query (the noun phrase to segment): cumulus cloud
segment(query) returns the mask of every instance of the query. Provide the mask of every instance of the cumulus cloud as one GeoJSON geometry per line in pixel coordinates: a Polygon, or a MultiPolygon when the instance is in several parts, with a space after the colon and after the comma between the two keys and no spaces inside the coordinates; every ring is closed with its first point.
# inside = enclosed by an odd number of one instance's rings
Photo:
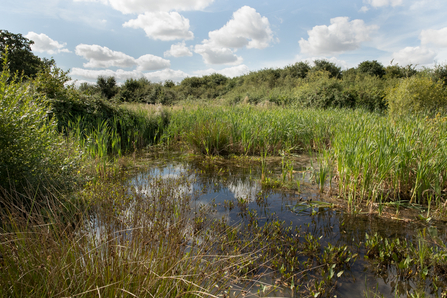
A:
{"type": "Polygon", "coordinates": [[[243,75],[248,73],[250,71],[249,70],[248,66],[244,65],[241,65],[237,66],[226,68],[220,70],[216,70],[212,68],[206,69],[207,70],[202,70],[194,71],[194,74],[199,76],[210,75],[214,73],[218,73],[226,76],[232,78],[234,77],[243,75]]]}
{"type": "Polygon", "coordinates": [[[301,48],[301,52],[305,54],[324,55],[330,55],[358,49],[361,45],[361,43],[370,39],[370,34],[379,28],[376,25],[366,26],[363,20],[357,19],[350,22],[348,17],[338,17],[330,20],[331,25],[327,26],[326,25],[316,26],[307,32],[309,36],[308,40],[301,39],[299,42],[301,48]]]}
{"type": "Polygon", "coordinates": [[[423,47],[416,46],[418,47],[407,47],[397,52],[394,52],[393,55],[394,61],[402,65],[415,64],[421,65],[433,63],[435,57],[436,57],[437,53],[430,49],[423,47]]]}
{"type": "Polygon", "coordinates": [[[237,65],[242,63],[243,59],[235,54],[231,49],[227,48],[217,47],[206,40],[201,44],[196,45],[194,50],[196,53],[201,55],[203,59],[206,64],[226,64],[237,65]]]}
{"type": "Polygon", "coordinates": [[[370,9],[366,6],[362,6],[360,10],[359,11],[364,13],[368,11],[370,9]]]}
{"type": "Polygon", "coordinates": [[[125,14],[138,13],[144,13],[150,11],[182,11],[201,10],[205,8],[211,4],[215,0],[165,0],[161,1],[157,0],[131,0],[133,1],[125,0],[73,0],[76,2],[99,2],[104,4],[109,5],[113,8],[125,14]]]}
{"type": "Polygon", "coordinates": [[[39,34],[36,33],[31,31],[32,32],[28,32],[28,34],[24,36],[30,40],[34,41],[34,43],[31,47],[33,51],[40,52],[45,52],[52,55],[53,54],[59,53],[61,52],[65,52],[69,53],[70,51],[69,50],[65,48],[66,44],[66,43],[61,44],[58,42],[50,38],[50,37],[43,33],[39,34]]]}
{"type": "Polygon", "coordinates": [[[447,27],[438,30],[430,29],[426,30],[422,30],[421,34],[420,35],[421,44],[423,45],[428,44],[432,44],[439,47],[447,47],[447,27]]]}
{"type": "Polygon", "coordinates": [[[364,1],[364,2],[374,7],[385,7],[390,6],[394,7],[397,6],[402,5],[403,1],[404,0],[368,0],[364,1]]]}
{"type": "Polygon", "coordinates": [[[73,68],[70,73],[71,76],[76,76],[81,77],[87,79],[91,79],[95,80],[100,76],[108,77],[113,76],[118,80],[121,81],[126,80],[132,78],[139,78],[143,76],[143,75],[140,71],[134,70],[130,71],[126,71],[121,69],[119,69],[115,71],[109,69],[103,70],[93,70],[78,68],[73,68]]]}
{"type": "Polygon", "coordinates": [[[157,70],[170,67],[170,61],[150,54],[144,55],[137,59],[121,52],[111,50],[111,49],[97,45],[91,45],[81,44],[76,47],[75,53],[90,61],[83,64],[84,67],[91,68],[104,68],[113,67],[128,68],[137,66],[139,71],[148,70],[157,70]]]}
{"type": "Polygon", "coordinates": [[[111,49],[97,45],[80,44],[76,47],[75,51],[76,55],[81,56],[89,61],[88,63],[84,63],[83,66],[89,68],[100,68],[117,67],[121,67],[126,68],[135,66],[136,62],[134,58],[121,52],[111,50],[111,49]]]}
{"type": "Polygon", "coordinates": [[[237,65],[242,63],[243,59],[235,54],[236,49],[244,47],[262,49],[268,46],[273,39],[273,34],[268,19],[263,17],[252,8],[248,6],[243,7],[234,12],[231,20],[221,28],[217,30],[209,32],[209,39],[202,40],[202,43],[195,46],[194,51],[202,56],[206,64],[224,64],[237,65]]]}
{"type": "Polygon", "coordinates": [[[262,17],[255,9],[248,6],[244,6],[232,14],[233,18],[225,25],[221,28],[217,30],[209,32],[209,41],[217,46],[232,48],[240,48],[244,47],[262,49],[268,46],[273,39],[273,34],[268,20],[266,17],[262,17]]]}
{"type": "Polygon", "coordinates": [[[178,57],[191,56],[193,55],[190,49],[187,47],[186,46],[186,45],[184,41],[183,42],[171,45],[171,46],[170,50],[164,52],[164,57],[170,57],[168,56],[178,57]]]}
{"type": "Polygon", "coordinates": [[[137,69],[141,71],[158,70],[168,68],[170,67],[170,61],[157,56],[152,55],[150,54],[146,54],[136,59],[136,64],[137,62],[138,67],[137,69]]]}
{"type": "Polygon", "coordinates": [[[135,19],[129,21],[123,24],[123,26],[137,29],[139,28],[143,29],[148,37],[153,39],[166,41],[180,39],[192,39],[194,35],[189,29],[190,27],[189,20],[180,15],[178,12],[147,12],[144,14],[140,15],[135,19]]]}
{"type": "Polygon", "coordinates": [[[75,76],[80,77],[85,79],[96,80],[100,76],[110,77],[111,76],[115,77],[117,81],[124,81],[131,78],[135,79],[145,77],[151,81],[155,82],[159,82],[168,80],[179,81],[188,76],[187,74],[182,71],[178,70],[174,70],[168,69],[152,72],[144,73],[138,70],[127,71],[120,69],[115,71],[107,69],[108,70],[91,70],[79,68],[73,68],[70,73],[71,76],[75,76]]]}
{"type": "Polygon", "coordinates": [[[164,70],[147,73],[143,75],[149,80],[155,82],[160,82],[168,80],[172,80],[173,81],[178,82],[182,80],[188,76],[186,73],[180,70],[164,69],[164,70]]]}

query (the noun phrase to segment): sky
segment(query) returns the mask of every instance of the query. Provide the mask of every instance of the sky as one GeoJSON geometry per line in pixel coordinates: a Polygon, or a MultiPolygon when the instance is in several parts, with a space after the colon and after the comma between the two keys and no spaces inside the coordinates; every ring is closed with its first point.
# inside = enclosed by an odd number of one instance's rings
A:
{"type": "Polygon", "coordinates": [[[144,77],[154,82],[170,80],[178,82],[184,78],[219,73],[231,77],[266,68],[280,68],[301,61],[311,62],[316,59],[326,59],[345,69],[356,66],[362,61],[377,60],[385,66],[396,63],[404,66],[410,64],[425,67],[447,63],[447,0],[279,0],[273,1],[251,0],[26,0],[1,0],[0,29],[20,34],[34,41],[33,52],[40,57],[54,58],[58,67],[69,72],[69,76],[78,84],[85,82],[95,83],[98,76],[114,76],[120,84],[127,79],[144,77]]]}

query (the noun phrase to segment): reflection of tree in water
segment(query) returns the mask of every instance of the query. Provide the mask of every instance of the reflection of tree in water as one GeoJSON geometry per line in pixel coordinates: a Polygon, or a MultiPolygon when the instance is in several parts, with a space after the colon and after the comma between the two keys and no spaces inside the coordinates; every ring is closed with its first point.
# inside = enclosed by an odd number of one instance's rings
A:
{"type": "Polygon", "coordinates": [[[229,191],[233,193],[235,198],[243,198],[243,199],[248,201],[249,202],[253,202],[256,200],[256,196],[261,190],[261,185],[258,184],[250,181],[245,181],[245,182],[240,179],[239,179],[234,182],[230,182],[227,187],[228,187],[229,191]]]}

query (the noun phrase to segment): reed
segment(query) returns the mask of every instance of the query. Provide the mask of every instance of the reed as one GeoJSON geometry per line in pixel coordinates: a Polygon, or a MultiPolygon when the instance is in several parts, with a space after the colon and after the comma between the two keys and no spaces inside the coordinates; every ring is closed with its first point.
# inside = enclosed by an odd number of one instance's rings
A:
{"type": "Polygon", "coordinates": [[[408,200],[412,203],[427,204],[428,195],[434,200],[429,202],[438,208],[444,208],[445,196],[444,190],[447,186],[447,153],[444,149],[447,141],[446,118],[439,115],[433,118],[417,116],[406,116],[396,120],[385,115],[358,110],[335,109],[331,110],[312,109],[270,108],[247,106],[239,106],[223,107],[209,106],[204,108],[176,110],[172,115],[170,124],[163,137],[186,143],[189,147],[199,153],[208,155],[219,154],[256,155],[265,154],[278,156],[283,152],[299,153],[308,151],[318,153],[319,164],[318,180],[322,191],[325,182],[335,177],[338,182],[339,195],[357,204],[362,202],[375,203],[380,197],[385,201],[408,200]]]}

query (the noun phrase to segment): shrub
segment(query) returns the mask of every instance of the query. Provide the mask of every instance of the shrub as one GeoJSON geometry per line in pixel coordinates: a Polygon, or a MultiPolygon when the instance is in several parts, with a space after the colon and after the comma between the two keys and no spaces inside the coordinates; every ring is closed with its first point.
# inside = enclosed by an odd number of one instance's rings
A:
{"type": "Polygon", "coordinates": [[[385,81],[376,76],[365,75],[360,73],[354,76],[350,74],[348,76],[352,76],[351,80],[346,80],[346,76],[344,76],[343,84],[344,88],[343,92],[351,94],[354,99],[355,103],[355,107],[363,109],[370,111],[383,111],[386,109],[385,92],[387,85],[385,81]]]}
{"type": "Polygon", "coordinates": [[[46,106],[41,96],[35,96],[30,84],[13,80],[8,85],[9,71],[4,69],[0,78],[0,187],[7,189],[11,188],[20,193],[26,192],[27,188],[43,190],[47,188],[49,184],[56,186],[69,186],[68,178],[76,166],[76,161],[80,154],[74,146],[69,146],[58,132],[56,122],[48,119],[46,106]]]}
{"type": "Polygon", "coordinates": [[[360,73],[364,73],[369,75],[372,76],[377,76],[381,78],[386,74],[386,72],[384,66],[380,63],[375,60],[371,61],[365,61],[359,64],[358,68],[357,69],[360,73]]]}
{"type": "Polygon", "coordinates": [[[341,78],[342,74],[341,69],[340,67],[336,66],[336,64],[331,62],[327,60],[315,60],[314,62],[315,66],[310,70],[313,72],[326,71],[330,73],[329,77],[332,78],[341,78]]]}
{"type": "Polygon", "coordinates": [[[445,85],[443,86],[447,87],[447,65],[435,65],[432,76],[434,81],[440,81],[445,85]]]}
{"type": "Polygon", "coordinates": [[[317,72],[313,72],[309,74],[308,83],[298,87],[295,95],[296,101],[296,105],[304,107],[326,108],[333,107],[353,107],[355,103],[355,100],[350,92],[344,92],[342,83],[339,79],[332,78],[330,73],[326,71],[319,71],[317,72]]]}
{"type": "Polygon", "coordinates": [[[389,107],[389,112],[392,117],[399,117],[404,115],[426,113],[431,114],[443,111],[445,112],[447,105],[447,94],[441,83],[435,82],[428,78],[424,77],[413,77],[404,79],[394,88],[389,91],[386,97],[389,107]]]}

